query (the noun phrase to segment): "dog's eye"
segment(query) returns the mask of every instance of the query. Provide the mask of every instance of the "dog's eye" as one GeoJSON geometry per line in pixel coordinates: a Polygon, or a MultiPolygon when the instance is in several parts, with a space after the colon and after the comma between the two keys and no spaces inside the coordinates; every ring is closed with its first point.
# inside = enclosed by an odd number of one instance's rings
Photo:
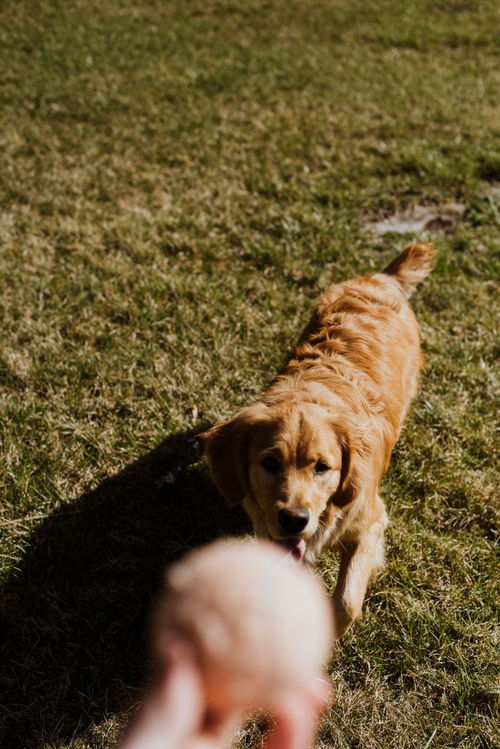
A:
{"type": "Polygon", "coordinates": [[[314,467],[315,474],[316,473],[323,473],[329,470],[329,466],[325,463],[322,461],[317,461],[314,467]]]}
{"type": "Polygon", "coordinates": [[[267,472],[272,473],[277,473],[280,469],[280,465],[278,461],[275,457],[271,456],[267,456],[261,460],[261,465],[267,472]]]}

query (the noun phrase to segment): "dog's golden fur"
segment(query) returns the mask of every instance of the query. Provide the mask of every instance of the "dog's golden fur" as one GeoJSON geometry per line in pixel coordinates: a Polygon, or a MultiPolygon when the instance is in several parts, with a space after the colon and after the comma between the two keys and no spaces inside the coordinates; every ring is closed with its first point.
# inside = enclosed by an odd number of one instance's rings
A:
{"type": "Polygon", "coordinates": [[[325,546],[340,552],[340,569],[334,597],[337,632],[341,635],[360,614],[368,583],[383,563],[383,536],[387,521],[385,509],[378,488],[413,398],[417,392],[422,359],[417,322],[407,300],[417,283],[425,278],[431,267],[433,250],[425,244],[413,244],[401,253],[382,273],[359,277],[331,287],[318,301],[311,319],[281,371],[254,404],[205,433],[206,453],[215,484],[229,501],[242,501],[258,536],[279,540],[287,536],[280,524],[279,510],[305,515],[308,523],[293,538],[305,548],[305,558],[310,564],[325,546]]]}

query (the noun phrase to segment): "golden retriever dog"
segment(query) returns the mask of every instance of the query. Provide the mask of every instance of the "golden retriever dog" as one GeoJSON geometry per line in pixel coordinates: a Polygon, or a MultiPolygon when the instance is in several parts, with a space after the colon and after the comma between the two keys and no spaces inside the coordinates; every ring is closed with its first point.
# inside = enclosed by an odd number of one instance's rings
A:
{"type": "Polygon", "coordinates": [[[205,452],[215,485],[230,502],[242,501],[258,536],[281,543],[297,558],[312,564],[324,547],[339,551],[340,565],[334,596],[335,626],[340,637],[359,616],[368,584],[384,561],[384,531],[389,521],[378,490],[410,405],[416,395],[423,363],[417,321],[407,301],[417,284],[429,274],[434,254],[430,246],[416,242],[407,248],[382,272],[333,285],[321,296],[306,327],[281,371],[255,401],[228,420],[205,432],[205,452]]]}

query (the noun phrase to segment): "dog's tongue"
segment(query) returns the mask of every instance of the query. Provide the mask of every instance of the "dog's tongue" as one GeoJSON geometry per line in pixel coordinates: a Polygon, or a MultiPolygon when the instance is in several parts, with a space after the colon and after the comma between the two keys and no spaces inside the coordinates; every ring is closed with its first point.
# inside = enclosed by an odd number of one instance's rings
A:
{"type": "Polygon", "coordinates": [[[306,547],[305,539],[299,538],[287,538],[289,539],[277,540],[276,543],[286,550],[290,555],[298,561],[300,561],[304,555],[306,547]]]}

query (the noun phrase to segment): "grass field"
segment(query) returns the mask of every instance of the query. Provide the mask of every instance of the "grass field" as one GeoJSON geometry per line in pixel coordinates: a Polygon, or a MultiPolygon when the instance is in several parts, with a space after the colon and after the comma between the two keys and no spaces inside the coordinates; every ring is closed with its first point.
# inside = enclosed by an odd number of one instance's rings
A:
{"type": "MultiPolygon", "coordinates": [[[[313,299],[329,282],[381,268],[412,236],[371,237],[363,223],[415,204],[460,200],[468,206],[464,219],[453,231],[432,236],[439,255],[435,271],[414,298],[428,364],[421,393],[395,452],[383,493],[391,516],[386,569],[369,593],[363,620],[344,638],[331,664],[336,703],[319,731],[319,747],[374,749],[498,747],[499,591],[495,384],[500,257],[500,7],[493,1],[323,0],[135,0],[3,0],[0,11],[0,305],[2,608],[2,745],[9,749],[109,749],[143,682],[146,669],[145,621],[165,564],[193,546],[221,535],[248,529],[241,510],[225,508],[196,459],[193,433],[246,403],[269,380],[307,318],[313,299]]],[[[240,747],[259,746],[260,725],[251,723],[239,737],[240,747]]],[[[321,563],[325,581],[332,586],[336,561],[326,554],[321,563]]]]}

